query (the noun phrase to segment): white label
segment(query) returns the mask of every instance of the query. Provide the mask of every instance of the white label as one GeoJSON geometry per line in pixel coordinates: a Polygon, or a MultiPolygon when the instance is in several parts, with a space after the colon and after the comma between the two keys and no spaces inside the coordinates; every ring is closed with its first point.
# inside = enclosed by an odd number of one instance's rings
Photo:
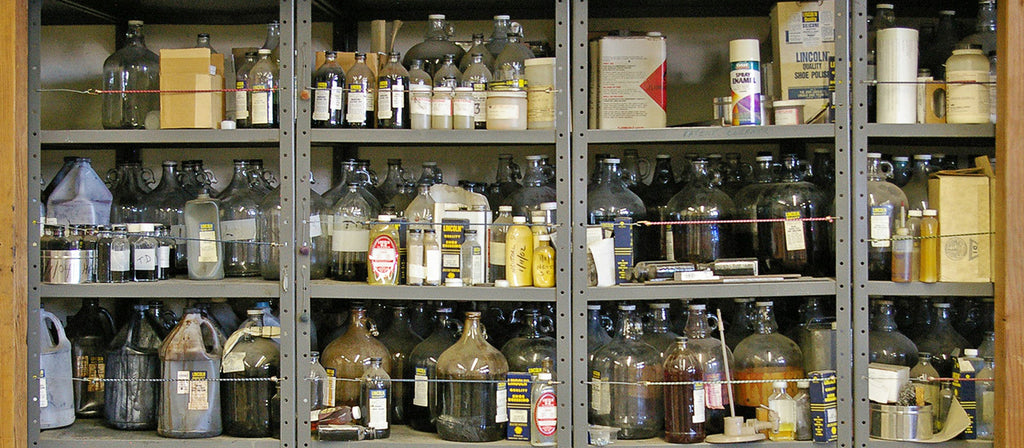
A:
{"type": "Polygon", "coordinates": [[[353,87],[362,87],[359,85],[350,85],[350,91],[348,95],[347,102],[348,109],[346,115],[346,121],[353,123],[363,123],[366,121],[367,103],[367,93],[364,91],[352,91],[353,87]]]}
{"type": "Polygon", "coordinates": [[[351,409],[352,417],[354,420],[358,420],[362,418],[362,414],[361,409],[359,406],[352,406],[351,409]]]}
{"type": "Polygon", "coordinates": [[[524,424],[529,423],[529,411],[525,409],[508,409],[508,421],[511,423],[522,423],[524,424]]]}
{"type": "Polygon", "coordinates": [[[777,413],[779,417],[780,424],[788,423],[792,424],[796,422],[796,408],[795,401],[791,400],[769,400],[769,408],[777,413]]]}
{"type": "Polygon", "coordinates": [[[442,253],[440,249],[428,249],[424,251],[425,253],[426,281],[430,283],[440,282],[442,274],[442,253]]]}
{"type": "Polygon", "coordinates": [[[113,272],[126,272],[130,270],[131,259],[130,250],[125,249],[119,250],[111,249],[110,258],[110,270],[113,272]]]}
{"type": "Polygon", "coordinates": [[[263,92],[253,91],[251,96],[252,98],[252,124],[256,125],[261,124],[269,124],[268,108],[269,94],[268,92],[263,92]]]}
{"type": "Polygon", "coordinates": [[[495,423],[502,423],[508,421],[507,403],[506,384],[504,383],[500,383],[496,385],[496,406],[495,423]]]}
{"type": "Polygon", "coordinates": [[[793,212],[786,212],[785,216],[787,220],[784,223],[784,228],[786,248],[787,251],[802,251],[806,249],[804,234],[804,223],[800,221],[801,215],[798,210],[793,212]]]}
{"type": "Polygon", "coordinates": [[[435,96],[431,101],[431,115],[436,116],[452,116],[452,101],[451,97],[445,95],[440,97],[435,96]]]}
{"type": "Polygon", "coordinates": [[[244,371],[245,366],[244,364],[245,352],[230,352],[225,354],[224,354],[222,362],[222,373],[232,373],[244,371]]]}
{"type": "Polygon", "coordinates": [[[490,264],[498,266],[506,266],[505,253],[505,249],[506,243],[502,242],[491,242],[489,246],[490,246],[489,256],[490,258],[490,264]]]}
{"type": "Polygon", "coordinates": [[[431,107],[432,101],[428,94],[415,94],[410,97],[411,101],[410,108],[410,114],[415,115],[431,115],[431,107]]]}
{"type": "Polygon", "coordinates": [[[318,410],[314,410],[310,411],[310,421],[313,422],[317,422],[319,419],[320,411],[318,410]]]}
{"type": "Polygon", "coordinates": [[[890,218],[889,208],[885,207],[871,207],[870,214],[870,238],[874,241],[871,241],[871,247],[882,248],[890,247],[890,243],[889,238],[891,237],[890,218]]]}
{"type": "Polygon", "coordinates": [[[387,389],[372,389],[369,391],[370,395],[368,402],[368,418],[367,427],[374,429],[388,429],[389,425],[388,420],[387,389]]]}
{"type": "MultiPolygon", "coordinates": [[[[203,263],[214,263],[218,262],[217,245],[217,236],[215,231],[211,230],[199,231],[199,247],[198,262],[203,263]]],[[[200,224],[200,228],[207,226],[212,229],[212,224],[204,223],[200,224]]]]}
{"type": "Polygon", "coordinates": [[[319,213],[314,215],[310,215],[309,220],[309,235],[310,239],[318,237],[322,235],[322,226],[321,219],[319,213]]]}
{"type": "Polygon", "coordinates": [[[179,395],[184,395],[189,393],[189,383],[190,371],[177,371],[176,376],[177,381],[176,384],[176,393],[179,395]]]}
{"type": "Polygon", "coordinates": [[[486,108],[486,112],[488,119],[509,120],[514,120],[519,118],[519,114],[520,106],[513,104],[488,104],[486,108]]]}
{"type": "Polygon", "coordinates": [[[487,119],[487,111],[486,104],[487,94],[484,86],[478,90],[475,83],[474,88],[475,90],[473,94],[474,123],[484,123],[487,119]]]}
{"type": "Polygon", "coordinates": [[[330,99],[329,106],[331,112],[343,110],[344,104],[344,92],[342,88],[338,87],[332,87],[330,91],[330,99]]]}
{"type": "Polygon", "coordinates": [[[703,386],[704,385],[698,384],[694,386],[694,390],[693,399],[694,409],[692,421],[694,423],[701,423],[705,422],[705,394],[703,386]]]}
{"type": "Polygon", "coordinates": [[[48,406],[47,387],[45,375],[45,370],[41,370],[39,381],[39,404],[40,408],[45,408],[48,406]]]}
{"type": "Polygon", "coordinates": [[[171,259],[170,250],[170,246],[162,245],[158,247],[158,256],[159,266],[163,269],[169,269],[171,264],[170,263],[171,259]]]}
{"type": "MultiPolygon", "coordinates": [[[[238,92],[234,92],[236,116],[237,119],[246,119],[249,117],[247,101],[247,92],[242,91],[238,92]]],[[[237,83],[236,88],[240,89],[244,88],[244,83],[237,83]]]]}
{"type": "Polygon", "coordinates": [[[191,374],[192,381],[190,381],[189,399],[187,407],[188,410],[195,410],[204,411],[210,408],[208,389],[209,385],[205,380],[207,377],[205,371],[193,371],[191,374]]]}
{"type": "Polygon", "coordinates": [[[455,98],[452,103],[453,115],[458,116],[474,116],[474,104],[473,100],[466,98],[455,98]]]}
{"type": "Polygon", "coordinates": [[[331,98],[331,91],[324,88],[316,88],[314,95],[314,108],[312,116],[312,120],[324,121],[329,120],[330,116],[329,106],[331,98]]]}
{"type": "Polygon", "coordinates": [[[224,240],[229,241],[241,241],[254,240],[256,237],[256,220],[252,218],[245,219],[222,221],[220,225],[220,229],[224,240]]]}
{"type": "Polygon", "coordinates": [[[377,104],[383,105],[377,111],[377,117],[380,119],[391,119],[393,116],[393,112],[391,107],[383,107],[392,103],[392,93],[390,89],[379,89],[378,93],[377,104]]]}
{"type": "Polygon", "coordinates": [[[392,86],[391,103],[392,108],[401,109],[405,107],[405,98],[404,85],[400,81],[392,86]]]}
{"type": "Polygon", "coordinates": [[[415,406],[426,407],[428,406],[428,379],[425,368],[418,367],[415,368],[414,381],[414,398],[413,403],[415,406]]]}
{"type": "MultiPolygon", "coordinates": [[[[724,401],[723,384],[721,383],[708,383],[704,385],[705,407],[708,409],[724,409],[725,399],[724,401]]],[[[703,380],[709,382],[720,381],[722,377],[718,372],[714,374],[705,374],[703,380]]]]}
{"type": "Polygon", "coordinates": [[[981,83],[988,82],[988,70],[958,70],[956,71],[947,71],[947,100],[946,105],[947,117],[952,115],[954,122],[989,122],[990,117],[988,85],[981,83]],[[965,82],[977,84],[961,84],[965,82]]]}
{"type": "Polygon", "coordinates": [[[364,228],[360,229],[358,224],[350,223],[345,223],[346,229],[335,229],[332,238],[332,251],[337,252],[367,252],[369,241],[369,230],[364,228]]]}
{"type": "Polygon", "coordinates": [[[152,271],[156,269],[157,261],[157,255],[155,247],[154,249],[135,249],[134,254],[134,265],[136,271],[152,271]]]}

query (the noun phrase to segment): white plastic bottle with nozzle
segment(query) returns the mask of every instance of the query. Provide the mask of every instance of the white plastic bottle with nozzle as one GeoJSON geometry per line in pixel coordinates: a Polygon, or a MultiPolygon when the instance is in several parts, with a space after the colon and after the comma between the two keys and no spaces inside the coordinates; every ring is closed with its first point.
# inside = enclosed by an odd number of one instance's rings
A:
{"type": "Polygon", "coordinates": [[[759,125],[763,124],[762,120],[760,54],[759,50],[760,42],[756,39],[738,39],[730,41],[730,86],[732,94],[732,122],[733,126],[746,125],[759,125]]]}

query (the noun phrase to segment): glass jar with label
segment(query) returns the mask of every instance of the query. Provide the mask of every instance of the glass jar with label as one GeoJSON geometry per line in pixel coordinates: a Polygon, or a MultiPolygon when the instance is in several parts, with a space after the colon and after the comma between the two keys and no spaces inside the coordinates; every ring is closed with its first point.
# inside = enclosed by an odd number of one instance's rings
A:
{"type": "Polygon", "coordinates": [[[453,88],[446,86],[434,86],[431,102],[431,129],[452,129],[452,102],[453,88]]]}
{"type": "Polygon", "coordinates": [[[524,60],[525,74],[528,84],[528,106],[527,123],[529,129],[554,129],[555,111],[555,93],[554,88],[555,66],[555,58],[536,58],[524,60]]]}
{"type": "Polygon", "coordinates": [[[345,125],[350,128],[373,128],[376,122],[375,108],[377,80],[373,70],[366,63],[366,53],[355,52],[355,63],[347,73],[345,79],[345,86],[347,87],[345,125]]]}
{"type": "Polygon", "coordinates": [[[260,198],[250,182],[248,161],[236,159],[234,163],[234,174],[230,184],[221,195],[220,214],[220,233],[221,239],[228,242],[224,247],[224,274],[229,277],[247,277],[260,275],[260,249],[258,244],[257,219],[260,213],[259,202],[260,198]]]}
{"type": "Polygon", "coordinates": [[[344,70],[336,60],[336,54],[333,50],[324,52],[325,62],[314,72],[312,81],[314,84],[312,122],[313,127],[324,128],[332,128],[341,127],[344,122],[344,115],[345,98],[344,94],[345,74],[344,70]]]}
{"type": "Polygon", "coordinates": [[[804,179],[810,168],[794,154],[784,155],[778,182],[761,192],[757,205],[757,219],[785,219],[785,222],[763,222],[758,224],[758,256],[769,273],[796,273],[813,276],[827,276],[834,271],[834,260],[831,255],[831,244],[828,223],[819,221],[800,221],[807,218],[821,218],[827,216],[831,201],[824,196],[818,187],[804,179]]]}
{"type": "Polygon", "coordinates": [[[262,310],[250,310],[250,318],[254,322],[237,330],[229,339],[229,343],[225,347],[221,365],[221,377],[225,379],[250,379],[254,381],[227,381],[222,386],[223,425],[226,434],[238,437],[270,437],[273,432],[271,414],[271,397],[276,393],[277,385],[271,379],[279,376],[279,345],[269,337],[265,330],[262,310]]]}
{"type": "Polygon", "coordinates": [[[435,310],[432,332],[409,353],[404,376],[415,380],[412,386],[412,391],[403,395],[404,404],[407,414],[407,424],[412,428],[419,431],[436,432],[436,421],[440,411],[439,383],[427,381],[437,378],[437,359],[443,352],[454,344],[460,327],[458,321],[452,318],[452,307],[440,307],[435,310]]]}
{"type": "Polygon", "coordinates": [[[154,225],[148,224],[128,224],[128,231],[132,236],[131,241],[132,249],[131,256],[134,282],[150,282],[159,280],[158,265],[158,242],[152,235],[154,232],[154,225]]]}
{"type": "Polygon", "coordinates": [[[399,61],[401,53],[391,52],[387,63],[380,69],[377,79],[377,101],[376,108],[377,128],[404,129],[409,129],[409,111],[405,92],[409,85],[409,74],[399,61]]]}
{"type": "Polygon", "coordinates": [[[358,183],[348,183],[348,193],[340,199],[333,209],[332,260],[332,270],[334,279],[345,281],[364,281],[367,277],[367,253],[369,241],[369,229],[367,225],[370,215],[370,205],[358,190],[358,183]]]}
{"type": "Polygon", "coordinates": [[[527,114],[528,110],[527,93],[521,90],[494,90],[488,92],[486,104],[487,110],[487,130],[527,130],[527,114]]]}
{"type": "Polygon", "coordinates": [[[384,358],[376,357],[371,357],[365,367],[364,373],[360,379],[360,402],[361,422],[373,435],[372,439],[383,439],[390,437],[391,404],[393,399],[391,378],[382,366],[384,358]]]}
{"type": "Polygon", "coordinates": [[[960,44],[946,62],[946,80],[947,84],[946,123],[989,123],[991,119],[989,104],[990,100],[988,88],[989,74],[989,64],[988,59],[980,48],[967,44],[960,44]]]}
{"type": "Polygon", "coordinates": [[[453,129],[465,130],[475,128],[474,122],[475,112],[473,87],[456,87],[454,90],[454,96],[452,100],[453,129]]]}
{"type": "Polygon", "coordinates": [[[369,247],[367,255],[367,282],[372,285],[398,285],[400,261],[399,248],[399,223],[392,223],[392,215],[378,215],[376,223],[372,224],[369,236],[369,247]]]}
{"type": "MultiPolygon", "coordinates": [[[[664,387],[665,425],[665,433],[666,441],[672,443],[698,443],[703,441],[705,436],[704,384],[675,384],[664,387]]],[[[667,352],[663,365],[665,382],[685,382],[702,381],[703,375],[700,362],[696,358],[695,353],[687,347],[688,338],[680,336],[667,352]]]]}
{"type": "Polygon", "coordinates": [[[279,124],[280,119],[278,108],[280,94],[278,89],[280,77],[278,64],[272,57],[270,49],[260,49],[258,53],[259,59],[250,72],[249,77],[249,88],[254,90],[249,92],[248,100],[250,123],[253,128],[276,128],[279,124]]]}
{"type": "Polygon", "coordinates": [[[127,236],[127,225],[113,225],[111,235],[111,240],[109,244],[109,282],[114,283],[121,283],[128,282],[133,280],[131,272],[131,244],[127,236]]]}
{"type": "Polygon", "coordinates": [[[414,84],[410,86],[410,128],[419,130],[431,128],[432,88],[430,84],[414,84]]]}
{"type": "Polygon", "coordinates": [[[506,402],[506,386],[505,379],[509,367],[504,355],[486,341],[486,331],[480,321],[481,312],[467,312],[461,339],[441,354],[437,361],[438,378],[447,381],[440,384],[441,410],[437,418],[438,435],[443,439],[464,442],[487,442],[505,439],[508,418],[506,402]]]}
{"type": "Polygon", "coordinates": [[[489,67],[486,63],[483,54],[480,53],[471,55],[471,63],[464,71],[461,86],[473,88],[474,112],[474,125],[475,129],[485,129],[487,120],[486,111],[487,87],[492,78],[492,73],[489,67]]]}
{"type": "Polygon", "coordinates": [[[423,247],[424,255],[423,259],[424,265],[424,284],[430,286],[440,286],[442,282],[442,252],[440,242],[433,228],[424,229],[423,247]]]}

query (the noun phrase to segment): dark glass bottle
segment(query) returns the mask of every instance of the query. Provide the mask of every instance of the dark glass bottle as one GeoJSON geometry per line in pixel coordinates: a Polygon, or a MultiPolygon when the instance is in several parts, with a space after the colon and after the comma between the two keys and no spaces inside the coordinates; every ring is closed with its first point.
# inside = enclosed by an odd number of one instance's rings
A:
{"type": "MultiPolygon", "coordinates": [[[[708,159],[698,158],[693,161],[693,177],[690,183],[670,200],[667,206],[669,219],[675,221],[711,221],[731,219],[735,213],[733,200],[716,186],[717,175],[710,173],[708,159]]],[[[673,225],[673,236],[676,260],[704,263],[733,256],[732,226],[724,224],[699,224],[695,225],[673,225]]]]}
{"type": "Polygon", "coordinates": [[[345,83],[347,89],[346,98],[346,105],[345,126],[351,128],[372,128],[376,121],[375,105],[377,80],[373,70],[366,63],[366,53],[356,52],[355,57],[355,63],[346,74],[345,83]]]}
{"type": "MultiPolygon", "coordinates": [[[[601,174],[597,184],[587,191],[588,225],[598,225],[604,223],[612,222],[617,218],[631,218],[634,223],[646,216],[647,211],[639,196],[629,189],[623,179],[620,167],[620,160],[616,158],[606,158],[601,161],[601,174]]],[[[654,257],[653,253],[643,253],[638,250],[639,245],[635,245],[632,256],[635,262],[654,257]]],[[[640,226],[629,226],[633,241],[640,241],[640,226]]]]}
{"type": "MultiPolygon", "coordinates": [[[[162,341],[159,331],[146,316],[150,307],[146,305],[134,305],[129,321],[113,339],[106,354],[105,379],[160,379],[160,363],[158,351],[162,341]]],[[[119,381],[106,383],[104,392],[105,400],[105,417],[107,424],[118,429],[151,429],[156,427],[158,402],[159,382],[123,382],[119,381]]]]}
{"type": "MultiPolygon", "coordinates": [[[[757,219],[757,206],[762,193],[770,188],[775,181],[778,165],[773,162],[773,155],[761,155],[756,157],[751,183],[739,190],[735,196],[735,206],[739,219],[757,219]]],[[[758,223],[738,224],[733,227],[736,241],[737,256],[750,257],[756,256],[758,249],[758,223]]]]}
{"type": "Polygon", "coordinates": [[[280,368],[279,355],[279,345],[268,337],[264,337],[262,312],[257,309],[249,318],[256,320],[254,325],[239,329],[234,346],[226,346],[221,363],[222,379],[258,379],[263,381],[227,381],[222,384],[222,405],[224,430],[226,434],[238,437],[270,437],[274,432],[271,423],[271,398],[276,394],[276,383],[270,379],[278,376],[280,368]]]}
{"type": "Polygon", "coordinates": [[[345,113],[344,107],[345,103],[344,89],[345,85],[345,73],[342,67],[336,62],[336,53],[332,51],[325,51],[325,62],[314,72],[312,81],[315,88],[314,92],[312,118],[312,126],[319,128],[333,128],[342,127],[344,123],[345,113]]]}
{"type": "Polygon", "coordinates": [[[507,360],[509,371],[514,372],[527,372],[533,374],[540,372],[542,365],[545,360],[553,362],[557,359],[555,338],[543,335],[553,329],[553,321],[548,316],[544,316],[535,308],[517,310],[513,313],[512,324],[525,324],[518,336],[511,339],[503,345],[501,351],[507,360]]]}
{"type": "Polygon", "coordinates": [[[936,27],[931,39],[922,39],[923,50],[920,56],[920,67],[929,69],[934,79],[939,80],[945,79],[945,63],[952,53],[959,39],[955,25],[955,10],[940,10],[936,27]]]}
{"type": "Polygon", "coordinates": [[[709,382],[703,386],[703,391],[705,419],[705,428],[707,432],[718,433],[724,431],[724,419],[728,414],[731,394],[729,390],[731,386],[719,382],[726,379],[725,372],[727,366],[731,368],[733,364],[733,355],[730,349],[723,351],[720,340],[712,336],[713,328],[708,325],[709,317],[714,321],[714,316],[708,316],[706,306],[702,304],[692,304],[687,306],[686,325],[684,334],[688,339],[688,350],[693,352],[697,362],[700,366],[703,380],[709,382]]]}
{"type": "MultiPolygon", "coordinates": [[[[78,312],[69,318],[66,328],[67,337],[71,341],[73,362],[73,377],[83,379],[103,379],[105,374],[105,357],[114,333],[114,321],[108,311],[100,306],[98,299],[82,299],[82,305],[78,312]]],[[[104,382],[74,381],[75,413],[77,417],[100,417],[104,411],[104,382]]]]}
{"type": "MultiPolygon", "coordinates": [[[[178,163],[174,161],[164,161],[162,165],[163,169],[160,181],[156,188],[141,200],[140,205],[144,222],[162,224],[173,230],[184,226],[184,211],[185,203],[192,199],[188,192],[179,183],[178,163]]],[[[187,272],[187,250],[183,240],[176,240],[174,247],[175,259],[172,265],[176,272],[187,272]]]]}
{"type": "Polygon", "coordinates": [[[889,300],[875,300],[872,304],[872,309],[869,335],[869,358],[870,362],[912,367],[916,365],[918,361],[917,355],[918,351],[917,346],[908,338],[898,331],[895,321],[895,313],[893,302],[889,300]]]}
{"type": "Polygon", "coordinates": [[[924,210],[929,209],[928,184],[929,176],[934,170],[931,161],[933,156],[929,154],[915,154],[913,157],[913,164],[912,173],[907,183],[901,187],[907,199],[907,210],[924,210]]]}
{"type": "Polygon", "coordinates": [[[391,412],[393,399],[391,378],[383,367],[383,359],[378,357],[371,357],[366,364],[364,372],[360,379],[360,407],[362,414],[361,422],[369,431],[373,435],[372,439],[382,439],[390,437],[391,425],[391,412]]]}
{"type": "MultiPolygon", "coordinates": [[[[118,161],[113,176],[112,174],[114,186],[110,189],[112,196],[110,219],[112,223],[133,223],[142,222],[142,213],[140,205],[151,190],[148,185],[148,180],[152,180],[152,173],[142,168],[141,162],[135,161],[118,161]],[[145,179],[148,174],[149,179],[145,179]]],[[[108,173],[108,179],[112,176],[108,173]]]]}
{"type": "Polygon", "coordinates": [[[410,48],[403,61],[404,65],[411,66],[411,61],[418,59],[423,61],[425,71],[433,75],[446,54],[453,54],[456,60],[461,60],[465,53],[462,47],[449,40],[455,31],[443,14],[429,14],[428,19],[427,30],[424,41],[417,44],[410,48]]]}
{"type": "MultiPolygon", "coordinates": [[[[664,387],[665,435],[666,441],[670,443],[698,443],[703,441],[705,436],[704,390],[701,384],[691,385],[669,385],[664,387]]],[[[678,382],[701,381],[703,377],[702,369],[693,351],[687,348],[687,337],[678,337],[666,355],[663,365],[665,382],[678,382]]]]}
{"type": "Polygon", "coordinates": [[[739,153],[727,153],[721,166],[722,174],[722,190],[732,197],[742,188],[751,182],[748,181],[753,174],[753,167],[748,163],[742,162],[739,153]]]}
{"type": "Polygon", "coordinates": [[[495,182],[488,186],[488,200],[493,210],[496,209],[501,205],[509,205],[508,199],[523,186],[518,182],[522,177],[519,166],[513,162],[513,156],[510,154],[499,154],[497,167],[496,171],[495,182]]]}
{"type": "MultiPolygon", "coordinates": [[[[423,339],[413,331],[409,317],[404,306],[393,306],[392,310],[393,314],[389,328],[381,334],[380,340],[391,354],[392,372],[391,378],[398,379],[412,380],[413,376],[407,376],[409,356],[412,351],[423,339]]],[[[392,409],[391,420],[394,424],[404,423],[406,419],[406,409],[404,405],[404,398],[406,394],[411,393],[412,386],[403,382],[397,382],[392,385],[393,393],[391,400],[392,409]]]]}
{"type": "Polygon", "coordinates": [[[376,107],[378,128],[403,129],[409,129],[409,111],[406,91],[409,85],[409,72],[399,63],[400,53],[392,51],[389,55],[389,62],[381,68],[377,78],[377,100],[376,107]]]}
{"type": "Polygon", "coordinates": [[[406,177],[406,173],[402,165],[401,159],[397,158],[389,158],[387,161],[387,174],[379,187],[384,199],[383,204],[395,201],[395,196],[399,194],[408,180],[406,177]]]}
{"type": "MultiPolygon", "coordinates": [[[[819,221],[793,221],[789,222],[758,222],[758,256],[768,273],[796,273],[813,276],[829,275],[834,269],[834,261],[831,256],[829,235],[827,223],[819,221]]],[[[813,184],[803,180],[806,166],[793,154],[784,156],[779,181],[762,192],[757,207],[757,219],[779,219],[796,220],[804,218],[820,218],[826,216],[829,205],[820,190],[813,184]]]]}
{"type": "Polygon", "coordinates": [[[888,182],[892,183],[901,188],[905,186],[908,183],[913,172],[913,168],[908,156],[893,156],[891,160],[892,168],[892,172],[889,177],[888,182]]]}
{"type": "Polygon", "coordinates": [[[458,322],[452,318],[452,307],[438,307],[435,312],[433,332],[413,349],[408,356],[404,376],[415,380],[411,393],[403,394],[404,406],[407,412],[407,425],[419,431],[436,432],[436,421],[441,409],[441,398],[438,394],[438,383],[428,381],[437,378],[437,358],[455,342],[459,326],[458,322]]]}
{"type": "MultiPolygon", "coordinates": [[[[366,359],[373,357],[383,358],[382,366],[386,372],[391,371],[391,357],[386,346],[376,339],[377,331],[374,325],[366,316],[366,309],[361,306],[353,306],[349,313],[349,323],[345,333],[330,343],[323,352],[321,362],[326,369],[334,369],[335,378],[359,379],[363,375],[366,359]]],[[[336,405],[354,406],[359,404],[360,394],[359,383],[350,381],[338,381],[336,389],[336,405]]]]}
{"type": "Polygon", "coordinates": [[[889,239],[894,235],[901,207],[906,207],[907,197],[899,187],[886,181],[886,172],[881,168],[888,166],[888,174],[894,171],[890,163],[882,161],[880,153],[867,153],[867,160],[868,222],[869,236],[872,240],[868,244],[868,268],[870,280],[877,280],[890,281],[892,277],[891,269],[892,253],[892,245],[889,239]]]}
{"type": "MultiPolygon", "coordinates": [[[[672,167],[671,156],[666,154],[658,154],[655,158],[655,162],[651,182],[644,191],[645,193],[641,198],[647,211],[647,220],[654,221],[662,221],[667,219],[667,204],[675,194],[679,192],[680,186],[677,182],[672,167]]],[[[645,226],[640,229],[640,245],[642,253],[649,254],[655,259],[670,260],[674,259],[674,252],[671,233],[673,228],[668,225],[665,226],[645,226]]]]}
{"type": "Polygon", "coordinates": [[[931,363],[942,377],[951,377],[957,357],[962,353],[964,349],[970,347],[969,342],[952,327],[952,305],[947,302],[932,303],[933,309],[933,323],[929,330],[917,343],[918,350],[931,353],[931,363]]]}
{"type": "Polygon", "coordinates": [[[505,439],[508,418],[506,400],[497,398],[506,394],[506,385],[504,381],[510,369],[504,355],[486,341],[486,331],[480,320],[481,312],[467,312],[462,334],[459,340],[440,355],[437,360],[437,377],[448,381],[440,383],[441,408],[437,420],[438,434],[442,439],[463,442],[486,442],[505,439]]]}
{"type": "Polygon", "coordinates": [[[835,188],[835,163],[832,151],[827,148],[817,148],[813,150],[813,158],[811,164],[811,182],[817,186],[822,191],[825,196],[826,200],[832,201],[834,196],[835,188]]]}

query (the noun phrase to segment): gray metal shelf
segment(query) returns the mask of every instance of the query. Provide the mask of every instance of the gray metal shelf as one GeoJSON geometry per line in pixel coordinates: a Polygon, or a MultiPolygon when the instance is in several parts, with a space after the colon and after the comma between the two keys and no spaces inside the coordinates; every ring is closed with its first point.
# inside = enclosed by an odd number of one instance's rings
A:
{"type": "Polygon", "coordinates": [[[360,441],[355,443],[326,441],[314,442],[321,446],[327,448],[356,446],[363,448],[409,446],[420,448],[465,447],[470,446],[501,448],[510,447],[529,447],[531,443],[504,440],[484,443],[473,443],[446,441],[440,438],[437,434],[417,431],[404,425],[396,425],[391,428],[390,438],[385,439],[360,441]]]}
{"type": "Polygon", "coordinates": [[[344,282],[329,280],[316,280],[310,282],[310,298],[369,299],[409,299],[432,300],[455,300],[552,302],[556,301],[558,292],[555,288],[496,288],[492,286],[449,287],[387,286],[379,286],[356,282],[344,282]]]}
{"type": "Polygon", "coordinates": [[[868,446],[875,448],[905,448],[909,446],[916,446],[920,447],[931,446],[938,446],[942,448],[988,448],[993,446],[993,441],[973,440],[952,440],[936,444],[892,441],[877,439],[869,439],[868,446]]]}
{"type": "Polygon", "coordinates": [[[311,143],[315,145],[322,144],[345,143],[368,145],[406,145],[429,144],[454,145],[497,144],[506,145],[554,145],[556,141],[556,132],[551,130],[502,131],[486,130],[421,130],[355,129],[311,129],[311,143]]]}
{"type": "Polygon", "coordinates": [[[667,442],[661,438],[651,438],[653,439],[633,440],[618,440],[611,446],[615,448],[646,448],[659,447],[664,448],[684,446],[687,447],[723,447],[752,446],[756,447],[761,446],[769,446],[773,448],[799,448],[822,447],[833,447],[837,445],[836,443],[816,443],[809,441],[768,441],[731,444],[723,444],[701,443],[681,445],[667,442]]]}
{"type": "Polygon", "coordinates": [[[913,283],[900,283],[880,281],[868,281],[866,288],[867,295],[892,296],[949,296],[972,297],[992,297],[994,293],[994,283],[934,283],[930,284],[917,282],[913,283]]]}
{"type": "Polygon", "coordinates": [[[582,297],[589,301],[614,301],[638,299],[673,299],[682,297],[691,299],[704,298],[767,297],[800,297],[822,295],[835,295],[837,288],[836,280],[829,278],[819,278],[815,279],[799,279],[774,282],[757,282],[660,285],[656,284],[646,285],[632,285],[626,284],[608,287],[587,287],[582,297]]]}
{"type": "Polygon", "coordinates": [[[870,123],[865,125],[865,132],[868,137],[907,138],[953,138],[957,139],[970,138],[995,138],[995,124],[886,124],[870,123]]]}
{"type": "Polygon", "coordinates": [[[796,139],[825,139],[830,140],[835,137],[835,126],[831,124],[815,124],[813,125],[776,126],[737,126],[685,127],[650,129],[607,130],[588,130],[584,132],[586,141],[591,144],[614,143],[627,143],[631,144],[665,142],[705,142],[722,141],[727,142],[796,139]]]}
{"type": "Polygon", "coordinates": [[[281,294],[280,282],[262,280],[258,278],[232,278],[216,281],[198,281],[183,279],[173,279],[156,282],[102,283],[69,285],[43,284],[39,286],[39,297],[58,298],[133,298],[146,297],[191,298],[211,297],[216,298],[276,298],[281,294]]]}
{"type": "Polygon", "coordinates": [[[100,419],[78,419],[75,423],[68,427],[44,431],[40,434],[38,446],[44,448],[67,448],[71,446],[82,448],[108,448],[112,446],[163,447],[175,444],[186,444],[191,447],[203,448],[208,447],[256,448],[280,448],[281,440],[269,438],[243,438],[227,436],[220,436],[209,438],[184,440],[161,437],[154,431],[129,431],[113,429],[105,426],[100,419]]]}
{"type": "Polygon", "coordinates": [[[40,142],[45,149],[68,146],[128,145],[185,146],[276,146],[279,142],[280,129],[272,129],[202,130],[198,129],[178,130],[45,130],[39,131],[40,142]]]}

